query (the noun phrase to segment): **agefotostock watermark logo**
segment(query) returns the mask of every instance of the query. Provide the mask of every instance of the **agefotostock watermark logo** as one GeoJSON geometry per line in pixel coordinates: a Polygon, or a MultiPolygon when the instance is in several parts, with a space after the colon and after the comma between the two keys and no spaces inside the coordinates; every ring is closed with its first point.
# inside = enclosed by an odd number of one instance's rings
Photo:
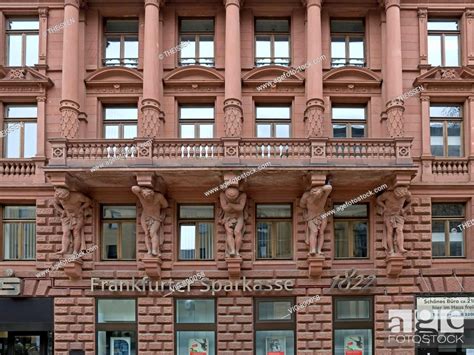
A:
{"type": "Polygon", "coordinates": [[[418,347],[436,347],[440,344],[464,344],[464,318],[460,311],[444,309],[436,310],[415,310],[393,309],[388,312],[389,318],[389,331],[388,342],[392,344],[398,344],[409,343],[414,344],[418,347]]]}

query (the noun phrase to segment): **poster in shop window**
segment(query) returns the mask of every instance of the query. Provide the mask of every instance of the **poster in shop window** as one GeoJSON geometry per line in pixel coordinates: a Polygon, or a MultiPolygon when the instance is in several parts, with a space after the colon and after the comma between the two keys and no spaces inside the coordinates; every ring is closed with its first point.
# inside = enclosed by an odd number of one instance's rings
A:
{"type": "Polygon", "coordinates": [[[193,339],[189,339],[188,348],[189,355],[208,355],[209,344],[209,340],[206,338],[191,338],[193,339]]]}
{"type": "Polygon", "coordinates": [[[131,353],[131,339],[128,337],[112,337],[110,338],[111,344],[110,351],[110,355],[130,355],[131,353]]]}
{"type": "Polygon", "coordinates": [[[266,340],[266,355],[286,355],[286,341],[285,337],[267,337],[266,340]]]}
{"type": "Polygon", "coordinates": [[[360,336],[349,336],[344,338],[344,355],[363,355],[364,353],[363,347],[364,341],[364,337],[360,336]]]}

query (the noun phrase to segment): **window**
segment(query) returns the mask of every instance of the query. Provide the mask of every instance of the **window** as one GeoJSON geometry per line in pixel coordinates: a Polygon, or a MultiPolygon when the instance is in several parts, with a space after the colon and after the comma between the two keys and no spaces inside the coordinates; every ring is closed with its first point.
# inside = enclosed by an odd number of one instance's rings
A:
{"type": "Polygon", "coordinates": [[[105,138],[110,139],[132,139],[137,137],[138,110],[136,106],[107,106],[104,110],[104,130],[105,138]]]}
{"type": "Polygon", "coordinates": [[[22,19],[8,19],[6,22],[7,26],[6,30],[7,44],[7,66],[14,67],[33,66],[38,63],[39,56],[38,52],[39,44],[39,23],[38,19],[32,18],[26,18],[22,19]]]}
{"type": "Polygon", "coordinates": [[[372,298],[365,297],[351,298],[335,297],[333,302],[334,308],[334,320],[333,324],[334,334],[334,355],[343,355],[347,354],[349,344],[351,350],[358,354],[369,355],[373,355],[373,302],[372,298]]]}
{"type": "Polygon", "coordinates": [[[96,326],[97,334],[97,355],[124,354],[137,355],[137,343],[136,336],[137,332],[136,317],[136,300],[132,299],[97,299],[97,306],[96,326]]]}
{"type": "Polygon", "coordinates": [[[102,206],[102,256],[104,260],[135,260],[136,250],[136,206],[102,206]]]}
{"type": "Polygon", "coordinates": [[[333,135],[334,138],[362,138],[366,136],[366,128],[367,124],[366,115],[366,110],[365,106],[350,106],[336,105],[332,107],[332,113],[333,135]]]}
{"type": "Polygon", "coordinates": [[[180,19],[180,42],[179,65],[183,66],[188,65],[193,65],[214,66],[214,19],[180,19]]]}
{"type": "Polygon", "coordinates": [[[459,66],[460,51],[459,44],[460,33],[459,28],[459,20],[429,19],[428,24],[428,61],[431,66],[459,66]]]}
{"type": "Polygon", "coordinates": [[[365,28],[363,20],[331,20],[331,49],[332,67],[349,66],[365,66],[365,57],[364,40],[365,28]]]}
{"type": "Polygon", "coordinates": [[[346,208],[342,211],[337,211],[339,204],[335,204],[334,209],[338,212],[335,212],[334,217],[335,256],[335,258],[368,258],[368,205],[366,204],[353,205],[346,208]]]}
{"type": "Polygon", "coordinates": [[[256,106],[256,127],[257,137],[262,138],[290,138],[291,118],[291,113],[290,106],[256,106]]]}
{"type": "Polygon", "coordinates": [[[5,260],[34,260],[36,257],[36,206],[3,206],[3,256],[5,260]]]}
{"type": "Polygon", "coordinates": [[[37,138],[37,105],[7,105],[5,109],[4,132],[4,158],[30,158],[36,156],[37,138]]]}
{"type": "Polygon", "coordinates": [[[432,257],[460,257],[464,256],[464,235],[463,230],[460,226],[463,224],[465,216],[464,204],[456,203],[432,203],[432,257]]]}
{"type": "Polygon", "coordinates": [[[202,139],[214,137],[214,106],[186,106],[180,106],[179,116],[180,126],[180,138],[197,138],[202,139]]]}
{"type": "Polygon", "coordinates": [[[106,66],[116,66],[137,67],[138,63],[138,33],[139,23],[137,19],[118,20],[109,19],[105,21],[105,43],[103,65],[106,66]]]}
{"type": "Polygon", "coordinates": [[[255,23],[256,40],[255,51],[255,62],[256,66],[261,66],[273,64],[277,65],[290,66],[290,22],[286,19],[257,19],[255,23]]]}
{"type": "Polygon", "coordinates": [[[294,305],[294,299],[290,298],[274,298],[270,299],[255,299],[255,339],[256,355],[278,354],[291,355],[296,354],[295,347],[295,313],[289,311],[294,305]]]}
{"type": "Polygon", "coordinates": [[[256,232],[257,238],[257,259],[292,259],[292,208],[290,204],[262,204],[256,206],[257,212],[256,232]]]}
{"type": "Polygon", "coordinates": [[[460,105],[430,105],[430,126],[431,152],[433,156],[452,157],[459,157],[463,155],[462,142],[462,109],[460,105]]]}
{"type": "Polygon", "coordinates": [[[209,260],[214,258],[214,206],[210,205],[181,205],[179,208],[179,260],[209,260]]]}
{"type": "Polygon", "coordinates": [[[175,325],[176,337],[176,351],[177,355],[201,354],[212,355],[216,355],[216,308],[214,299],[176,299],[175,307],[176,311],[175,325]]]}

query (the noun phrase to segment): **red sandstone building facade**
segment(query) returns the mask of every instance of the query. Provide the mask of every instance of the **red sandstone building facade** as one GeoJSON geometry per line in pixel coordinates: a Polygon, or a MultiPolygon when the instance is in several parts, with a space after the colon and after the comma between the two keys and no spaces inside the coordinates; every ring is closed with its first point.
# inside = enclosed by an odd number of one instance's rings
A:
{"type": "Polygon", "coordinates": [[[378,1],[183,1],[52,1],[0,1],[0,120],[3,128],[0,167],[0,354],[138,354],[273,355],[474,354],[474,233],[470,222],[474,205],[474,3],[465,0],[441,1],[382,0],[378,1]],[[427,309],[434,320],[425,326],[413,310],[427,309]],[[443,311],[461,310],[456,319],[443,311]],[[420,342],[422,335],[435,336],[420,342]]]}

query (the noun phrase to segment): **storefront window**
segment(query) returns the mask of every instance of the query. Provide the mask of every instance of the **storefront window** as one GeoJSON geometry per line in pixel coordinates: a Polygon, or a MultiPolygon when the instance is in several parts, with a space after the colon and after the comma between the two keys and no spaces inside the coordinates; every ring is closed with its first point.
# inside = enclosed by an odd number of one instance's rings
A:
{"type": "Polygon", "coordinates": [[[99,299],[97,302],[97,355],[122,354],[133,355],[137,355],[136,332],[137,328],[136,321],[136,301],[133,299],[99,299]]]}
{"type": "Polygon", "coordinates": [[[372,298],[365,297],[357,298],[344,298],[334,298],[334,355],[373,355],[373,313],[372,298]]]}
{"type": "Polygon", "coordinates": [[[255,326],[255,341],[256,355],[295,355],[295,318],[294,313],[290,313],[289,309],[294,306],[294,299],[256,299],[255,326]]]}
{"type": "Polygon", "coordinates": [[[175,324],[176,336],[176,351],[177,355],[201,354],[212,355],[216,355],[216,312],[214,299],[176,299],[176,320],[175,324]]]}

